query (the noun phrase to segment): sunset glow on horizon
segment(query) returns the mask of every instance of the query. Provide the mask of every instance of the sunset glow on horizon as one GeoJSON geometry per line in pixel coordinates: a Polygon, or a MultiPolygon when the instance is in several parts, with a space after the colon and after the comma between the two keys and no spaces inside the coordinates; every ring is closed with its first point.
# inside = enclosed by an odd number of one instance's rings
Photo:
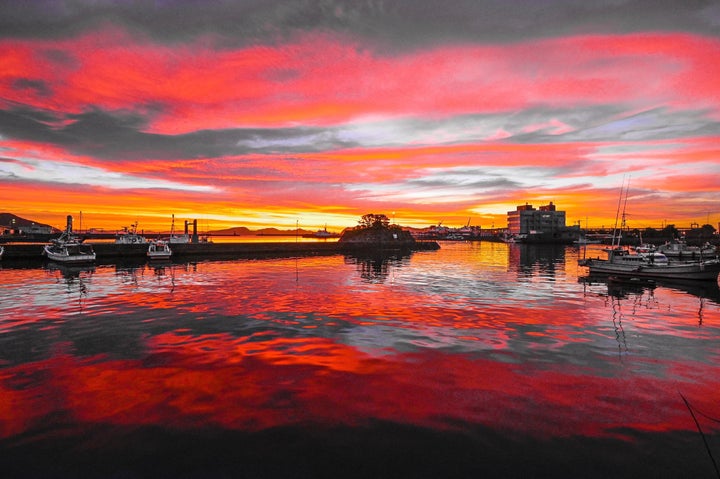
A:
{"type": "Polygon", "coordinates": [[[83,227],[115,230],[135,221],[145,230],[169,230],[171,219],[196,219],[209,231],[233,226],[338,229],[355,225],[364,213],[384,213],[404,226],[506,226],[506,213],[527,202],[536,207],[551,202],[567,213],[568,224],[613,225],[621,187],[629,182],[628,225],[637,228],[719,223],[720,116],[720,9],[713,5],[673,8],[640,1],[579,3],[512,1],[463,4],[422,2],[271,2],[252,6],[244,2],[56,2],[2,6],[0,25],[0,210],[62,228],[66,215],[83,213],[83,227]]]}

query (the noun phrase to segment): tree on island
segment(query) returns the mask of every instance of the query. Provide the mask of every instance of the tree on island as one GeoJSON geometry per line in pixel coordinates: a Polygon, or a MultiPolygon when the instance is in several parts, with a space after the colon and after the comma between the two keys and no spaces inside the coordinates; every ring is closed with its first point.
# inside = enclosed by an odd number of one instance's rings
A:
{"type": "Polygon", "coordinates": [[[364,214],[358,222],[361,229],[385,229],[389,227],[390,220],[386,215],[382,214],[364,214]]]}
{"type": "Polygon", "coordinates": [[[410,248],[415,246],[415,241],[410,232],[404,230],[398,225],[390,225],[390,220],[385,214],[364,214],[358,222],[358,226],[352,229],[345,230],[339,240],[340,244],[366,247],[375,249],[400,248],[410,248]]]}

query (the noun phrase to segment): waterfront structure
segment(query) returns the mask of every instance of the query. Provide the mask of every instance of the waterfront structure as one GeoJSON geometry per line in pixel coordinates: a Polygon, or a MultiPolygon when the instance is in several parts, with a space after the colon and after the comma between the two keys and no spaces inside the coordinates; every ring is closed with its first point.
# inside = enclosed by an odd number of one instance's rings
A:
{"type": "Polygon", "coordinates": [[[516,210],[507,213],[508,225],[508,237],[517,242],[545,242],[572,243],[580,238],[580,226],[566,226],[566,216],[565,211],[558,211],[552,201],[549,204],[541,206],[537,209],[528,204],[517,206],[516,210]]]}

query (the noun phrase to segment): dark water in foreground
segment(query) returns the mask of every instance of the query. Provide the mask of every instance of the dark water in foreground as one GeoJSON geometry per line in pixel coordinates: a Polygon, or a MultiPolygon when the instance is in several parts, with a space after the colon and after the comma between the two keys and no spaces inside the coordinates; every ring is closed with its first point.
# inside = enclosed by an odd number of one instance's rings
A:
{"type": "Polygon", "coordinates": [[[601,280],[581,281],[576,249],[481,243],[445,243],[440,251],[386,258],[323,257],[141,265],[98,265],[90,269],[24,268],[0,263],[0,470],[3,477],[343,477],[717,477],[712,460],[720,462],[720,295],[717,284],[609,285],[601,280]]]}

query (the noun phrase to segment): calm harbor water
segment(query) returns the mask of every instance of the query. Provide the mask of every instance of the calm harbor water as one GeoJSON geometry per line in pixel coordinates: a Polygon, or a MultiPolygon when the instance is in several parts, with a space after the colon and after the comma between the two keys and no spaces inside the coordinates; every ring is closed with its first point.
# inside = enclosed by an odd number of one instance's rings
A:
{"type": "Polygon", "coordinates": [[[5,477],[559,477],[718,477],[713,461],[720,461],[720,294],[717,283],[616,285],[598,278],[588,279],[576,262],[582,251],[571,247],[444,242],[440,251],[385,257],[334,256],[160,264],[99,264],[88,269],[0,263],[0,469],[5,477]]]}

